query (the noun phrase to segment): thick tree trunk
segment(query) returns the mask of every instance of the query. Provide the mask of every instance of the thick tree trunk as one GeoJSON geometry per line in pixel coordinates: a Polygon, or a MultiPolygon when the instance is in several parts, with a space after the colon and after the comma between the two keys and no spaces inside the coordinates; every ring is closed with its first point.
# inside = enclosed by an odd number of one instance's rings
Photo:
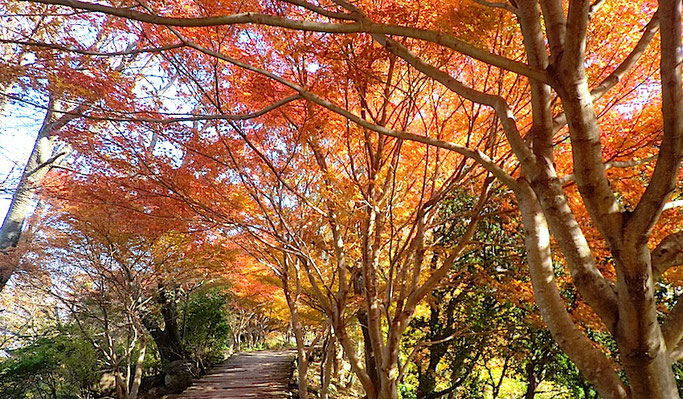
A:
{"type": "Polygon", "coordinates": [[[166,364],[173,361],[186,359],[188,354],[183,345],[178,326],[178,319],[175,299],[169,299],[164,287],[159,287],[157,301],[160,305],[165,328],[162,329],[157,321],[149,314],[140,315],[144,327],[151,335],[156,345],[160,355],[162,363],[166,364]]]}
{"type": "MultiPolygon", "coordinates": [[[[672,178],[657,178],[666,174],[660,164],[674,157],[662,151],[650,185],[633,213],[625,213],[609,184],[603,163],[600,131],[583,67],[583,48],[585,39],[574,34],[570,37],[574,50],[564,57],[556,74],[558,89],[569,125],[576,182],[589,214],[600,232],[607,242],[614,257],[617,271],[617,309],[614,319],[616,325],[610,322],[610,317],[591,301],[594,308],[606,322],[618,344],[622,361],[628,377],[632,398],[677,398],[678,394],[665,344],[657,318],[653,279],[647,242],[650,235],[650,229],[661,209],[663,202],[673,188],[672,178]]],[[[680,1],[677,5],[666,10],[660,8],[663,40],[667,35],[667,23],[676,7],[678,16],[675,20],[677,39],[680,43],[680,1]]],[[[585,26],[577,28],[577,24],[588,24],[577,6],[569,13],[574,22],[570,27],[585,35],[585,26]]],[[[599,368],[595,365],[576,363],[584,375],[599,368]]],[[[605,397],[604,387],[589,378],[601,394],[605,397]]],[[[677,129],[667,125],[665,120],[665,137],[677,129]]],[[[679,94],[681,84],[678,78],[675,85],[679,94]]],[[[662,8],[667,4],[673,5],[674,1],[662,1],[662,8]]],[[[662,59],[666,58],[666,51],[662,51],[662,59]]]]}
{"type": "Polygon", "coordinates": [[[161,328],[156,321],[149,314],[142,317],[143,324],[145,328],[151,335],[159,351],[162,363],[166,364],[176,360],[181,360],[184,358],[183,351],[179,346],[179,342],[172,340],[172,335],[168,334],[166,330],[161,328]]]}
{"type": "Polygon", "coordinates": [[[184,359],[185,350],[184,352],[181,342],[173,339],[173,335],[168,333],[166,329],[162,329],[157,322],[149,315],[145,315],[141,317],[144,327],[151,335],[159,352],[162,363],[166,364],[178,360],[184,359]]]}
{"type": "Polygon", "coordinates": [[[527,256],[535,297],[543,318],[554,338],[560,347],[577,366],[582,373],[596,388],[603,398],[625,399],[629,397],[629,392],[620,380],[611,363],[574,324],[566,310],[566,306],[560,294],[555,280],[550,251],[550,236],[546,220],[535,193],[527,183],[520,181],[520,190],[516,193],[523,219],[527,252],[527,256]]]}
{"type": "Polygon", "coordinates": [[[162,314],[164,322],[164,330],[175,347],[174,349],[178,351],[180,355],[185,356],[186,352],[183,347],[178,323],[179,317],[178,319],[177,303],[176,298],[169,298],[169,290],[162,286],[160,286],[158,292],[158,296],[157,300],[160,305],[161,314],[162,314]]]}
{"type": "Polygon", "coordinates": [[[638,249],[635,245],[628,245],[619,253],[616,260],[618,269],[617,291],[619,298],[619,321],[615,336],[624,368],[628,378],[633,398],[678,398],[678,392],[665,342],[658,321],[654,293],[654,283],[649,263],[649,250],[646,245],[641,244],[638,249]]]}
{"type": "Polygon", "coordinates": [[[391,370],[387,370],[386,372],[382,373],[382,380],[381,378],[382,385],[380,393],[378,397],[380,399],[398,399],[398,384],[397,373],[392,372],[391,370]]]}

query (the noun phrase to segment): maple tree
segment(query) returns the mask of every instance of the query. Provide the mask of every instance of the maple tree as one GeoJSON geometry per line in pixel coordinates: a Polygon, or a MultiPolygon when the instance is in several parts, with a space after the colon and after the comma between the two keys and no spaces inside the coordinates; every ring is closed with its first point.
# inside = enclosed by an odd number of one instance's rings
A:
{"type": "Polygon", "coordinates": [[[27,23],[10,17],[14,9],[11,4],[2,4],[2,59],[0,63],[0,85],[2,92],[0,103],[3,107],[9,103],[33,107],[45,113],[35,137],[33,148],[24,165],[17,165],[21,171],[15,183],[9,174],[4,182],[6,191],[12,193],[11,201],[0,230],[0,288],[1,290],[15,271],[17,246],[37,201],[42,182],[50,172],[65,166],[68,158],[74,155],[68,142],[62,135],[87,112],[92,111],[97,102],[122,105],[142,76],[135,71],[139,66],[136,61],[147,53],[145,49],[124,48],[113,59],[110,52],[106,57],[98,57],[101,51],[112,48],[111,25],[78,21],[68,25],[54,23],[59,15],[46,12],[40,7],[24,7],[23,12],[36,18],[27,23]],[[71,51],[54,58],[54,51],[68,49],[62,46],[40,46],[51,35],[59,35],[66,41],[83,41],[84,32],[88,32],[87,47],[79,51],[71,51]]]}
{"type": "MultiPolygon", "coordinates": [[[[117,398],[136,398],[142,380],[143,366],[148,345],[147,330],[149,328],[162,356],[166,348],[149,327],[150,300],[152,296],[149,291],[153,289],[163,270],[165,278],[180,278],[179,273],[173,270],[181,270],[182,254],[182,241],[178,242],[172,237],[159,237],[155,240],[146,239],[116,220],[120,217],[115,210],[92,207],[82,208],[61,209],[55,204],[55,210],[59,212],[52,223],[66,225],[68,234],[52,233],[44,238],[49,241],[47,254],[39,261],[54,281],[45,288],[65,306],[78,325],[82,333],[106,361],[115,378],[117,398]]],[[[171,329],[172,321],[166,318],[165,329],[171,329]]]]}
{"type": "MultiPolygon", "coordinates": [[[[431,177],[436,167],[411,163],[410,157],[380,155],[379,147],[411,142],[416,161],[429,151],[454,154],[437,162],[449,177],[464,156],[464,166],[478,165],[514,194],[523,220],[528,265],[536,301],[545,322],[557,343],[604,398],[669,398],[678,396],[671,366],[683,353],[679,346],[683,332],[683,303],[676,304],[660,322],[655,293],[656,281],[666,275],[675,282],[675,267],[683,262],[678,202],[669,202],[680,181],[680,164],[683,153],[680,2],[520,0],[506,2],[468,1],[418,3],[333,1],[313,4],[304,1],[135,3],[129,6],[66,0],[35,0],[26,4],[52,4],[112,16],[117,31],[135,36],[140,46],[149,46],[166,58],[160,67],[170,76],[178,76],[191,89],[184,93],[192,108],[189,114],[134,110],[121,103],[103,107],[89,117],[132,125],[175,126],[170,129],[150,128],[195,154],[191,172],[173,166],[172,156],[144,172],[156,176],[185,174],[188,180],[161,179],[172,192],[196,193],[182,198],[214,222],[250,226],[236,213],[245,193],[236,183],[258,167],[242,183],[255,185],[260,196],[266,182],[276,189],[266,209],[255,208],[264,218],[278,221],[262,239],[282,252],[305,273],[315,296],[332,322],[341,345],[349,347],[337,305],[352,292],[346,282],[355,267],[334,265],[328,272],[338,280],[316,277],[325,246],[331,247],[336,261],[359,258],[363,277],[358,294],[364,296],[370,346],[364,365],[345,347],[369,397],[396,398],[398,342],[415,305],[446,275],[453,258],[441,257],[442,268],[426,279],[421,265],[413,276],[413,291],[397,302],[382,303],[381,297],[393,292],[392,282],[381,284],[374,273],[383,271],[376,261],[387,261],[389,273],[410,269],[379,250],[382,241],[406,243],[422,266],[425,225],[419,223],[437,207],[412,191],[418,170],[431,177]],[[603,354],[569,315],[554,274],[553,254],[565,264],[590,316],[598,320],[617,342],[620,364],[603,354]],[[381,233],[377,219],[388,215],[381,183],[406,179],[405,218],[381,233]],[[224,153],[225,149],[236,149],[234,157],[259,163],[228,176],[198,160],[224,153]],[[288,145],[311,152],[296,169],[283,178],[279,163],[290,162],[288,145]],[[363,173],[343,171],[362,148],[369,149],[363,173]],[[346,183],[365,195],[358,209],[340,207],[352,194],[346,183]],[[397,328],[383,336],[382,312],[393,312],[397,328]],[[312,197],[324,212],[297,214],[303,208],[312,197]],[[388,78],[393,67],[410,84],[403,87],[388,78]],[[211,181],[199,197],[192,175],[211,181]],[[223,141],[218,122],[230,124],[234,134],[223,141]],[[435,123],[445,115],[455,115],[464,124],[435,123]],[[323,219],[329,230],[322,235],[309,220],[323,219]],[[374,356],[378,375],[368,374],[370,355],[374,356]],[[348,257],[343,239],[357,243],[348,257]],[[291,140],[293,132],[305,135],[309,142],[291,140]],[[347,85],[361,95],[349,102],[347,85]],[[383,86],[402,91],[394,96],[384,94],[383,86]],[[440,106],[428,110],[420,105],[441,100],[440,106]],[[312,113],[330,121],[302,120],[312,113]],[[338,229],[352,229],[358,236],[344,236],[338,229]],[[619,366],[627,373],[627,384],[618,377],[619,366]],[[258,123],[234,123],[263,116],[258,123]],[[461,133],[469,122],[474,136],[461,133]],[[332,155],[342,153],[350,160],[336,160],[332,155]],[[206,196],[215,202],[207,208],[206,196]]],[[[57,35],[39,45],[77,49],[57,35]]],[[[474,184],[485,203],[491,179],[482,178],[474,184]]],[[[432,194],[447,183],[436,177],[432,194]]]]}
{"type": "MultiPolygon", "coordinates": [[[[464,162],[455,163],[455,169],[440,166],[443,156],[420,144],[406,143],[389,138],[376,139],[352,128],[345,128],[347,135],[320,140],[310,132],[334,130],[338,124],[333,115],[311,113],[299,126],[289,119],[291,127],[274,140],[283,144],[274,154],[260,141],[265,131],[247,126],[232,126],[240,136],[240,141],[231,141],[224,158],[213,155],[215,162],[223,168],[230,166],[234,168],[252,205],[245,204],[245,216],[227,214],[219,205],[202,202],[200,208],[217,219],[237,224],[245,235],[243,247],[272,268],[279,279],[289,306],[300,358],[299,375],[305,375],[307,354],[300,318],[300,302],[308,304],[320,312],[331,326],[362,385],[370,395],[390,395],[397,392],[400,341],[416,306],[449,271],[452,259],[456,258],[472,234],[481,205],[466,211],[472,221],[457,246],[445,251],[438,242],[430,242],[430,230],[435,228],[439,199],[456,183],[465,184],[471,171],[464,162]],[[364,348],[363,358],[356,354],[356,339],[360,339],[364,348]],[[353,330],[359,325],[362,333],[356,338],[353,330]]],[[[368,113],[373,112],[372,96],[361,90],[351,90],[347,95],[360,97],[359,106],[368,113]]],[[[206,160],[210,144],[201,142],[188,148],[206,160]]],[[[378,107],[386,112],[402,112],[380,98],[378,107]]],[[[195,157],[186,155],[184,167],[194,167],[195,157]]],[[[300,379],[299,396],[306,395],[305,380],[300,379]]],[[[219,132],[218,142],[229,140],[228,133],[219,132]]],[[[384,92],[393,97],[395,91],[388,86],[384,92]]],[[[427,101],[417,106],[427,108],[434,105],[427,101]]],[[[487,193],[489,181],[478,189],[487,193]]],[[[399,82],[408,88],[411,82],[399,82]]]]}
{"type": "Polygon", "coordinates": [[[211,287],[226,287],[234,250],[219,240],[205,242],[203,237],[179,231],[180,222],[173,220],[168,223],[138,223],[131,210],[110,204],[104,205],[97,196],[111,191],[93,186],[79,188],[80,182],[73,182],[68,190],[64,183],[59,187],[75,197],[69,201],[52,199],[43,219],[44,228],[33,237],[33,247],[23,261],[37,264],[30,273],[31,283],[49,297],[56,298],[60,307],[66,310],[65,319],[74,323],[87,343],[92,346],[114,377],[117,397],[134,398],[138,395],[151,341],[155,344],[150,350],[157,353],[161,365],[165,366],[174,361],[195,361],[199,371],[204,371],[206,362],[218,352],[221,360],[224,343],[229,339],[228,300],[225,294],[201,294],[211,287]],[[173,224],[176,230],[168,230],[173,224]]]}

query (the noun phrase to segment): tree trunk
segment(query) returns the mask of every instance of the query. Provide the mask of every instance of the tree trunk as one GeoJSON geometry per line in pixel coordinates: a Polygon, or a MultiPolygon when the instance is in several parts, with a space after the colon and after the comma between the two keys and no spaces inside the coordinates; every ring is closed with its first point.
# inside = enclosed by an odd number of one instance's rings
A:
{"type": "Polygon", "coordinates": [[[168,294],[169,290],[165,286],[160,286],[158,292],[158,302],[161,306],[160,310],[164,321],[164,330],[167,335],[174,346],[173,349],[177,350],[182,357],[185,357],[186,353],[183,347],[178,324],[178,315],[176,298],[169,298],[168,294]]]}
{"type": "Polygon", "coordinates": [[[158,290],[158,296],[157,301],[161,307],[161,312],[164,322],[164,328],[162,329],[154,318],[150,314],[145,314],[141,316],[142,323],[154,340],[159,352],[163,364],[171,363],[170,362],[187,358],[187,352],[182,343],[178,326],[178,318],[175,300],[168,298],[165,287],[160,286],[158,290]]]}
{"type": "Polygon", "coordinates": [[[629,245],[616,258],[618,269],[617,290],[619,298],[619,320],[615,336],[624,368],[628,378],[632,396],[636,398],[678,398],[678,392],[671,365],[671,360],[666,347],[657,318],[654,294],[654,284],[649,263],[649,250],[645,244],[637,248],[629,245]]]}
{"type": "Polygon", "coordinates": [[[390,372],[386,372],[388,373],[383,373],[382,384],[382,388],[378,397],[380,399],[398,399],[398,379],[390,372]]]}
{"type": "Polygon", "coordinates": [[[661,213],[663,207],[678,183],[677,177],[683,155],[683,94],[681,72],[683,57],[681,53],[681,2],[677,0],[660,0],[658,13],[661,25],[661,58],[660,62],[662,97],[663,137],[657,162],[648,186],[637,206],[627,217],[622,229],[620,247],[610,242],[617,269],[617,291],[619,299],[619,322],[615,337],[634,398],[679,398],[678,392],[671,366],[671,362],[657,317],[651,254],[647,245],[653,228],[661,213]]]}
{"type": "Polygon", "coordinates": [[[534,367],[534,363],[530,361],[526,366],[527,382],[527,387],[524,395],[524,399],[532,399],[535,397],[536,389],[538,384],[535,373],[534,367]]]}
{"type": "MultiPolygon", "coordinates": [[[[85,108],[83,104],[76,107],[69,112],[62,115],[57,120],[52,121],[54,115],[52,111],[53,102],[51,98],[44,118],[32,151],[22,173],[19,184],[14,193],[7,213],[0,228],[0,255],[8,254],[18,244],[24,223],[32,209],[32,198],[45,175],[68,154],[68,150],[55,154],[54,144],[56,139],[53,134],[78,116],[85,108]]],[[[0,292],[15,271],[15,265],[4,260],[0,256],[0,292]]]]}
{"type": "Polygon", "coordinates": [[[303,329],[299,318],[297,301],[301,293],[301,284],[299,276],[299,271],[296,269],[294,274],[290,275],[288,258],[284,257],[284,269],[281,278],[286,301],[291,315],[291,324],[295,338],[297,351],[298,393],[300,399],[308,399],[308,386],[307,382],[308,360],[303,329]],[[290,292],[289,278],[291,276],[295,279],[296,293],[290,292]]]}
{"type": "Polygon", "coordinates": [[[372,348],[371,339],[369,335],[367,311],[362,308],[357,311],[356,316],[359,322],[363,340],[363,351],[365,363],[365,368],[372,383],[376,387],[380,386],[378,371],[374,353],[372,348]]]}
{"type": "MultiPolygon", "coordinates": [[[[429,356],[429,360],[426,370],[420,372],[418,377],[417,398],[428,398],[432,397],[436,390],[436,372],[438,365],[450,346],[450,342],[446,341],[427,346],[429,356]]],[[[440,340],[453,333],[450,324],[450,319],[446,324],[445,328],[439,328],[440,322],[440,310],[436,302],[445,299],[435,291],[434,296],[434,300],[429,302],[430,312],[429,330],[425,341],[432,342],[440,340]]],[[[453,311],[451,305],[448,310],[453,311]]],[[[449,304],[453,303],[453,298],[449,304]]]]}
{"type": "Polygon", "coordinates": [[[167,364],[173,361],[184,359],[184,352],[180,346],[180,342],[175,341],[172,339],[172,335],[168,334],[166,330],[161,328],[151,315],[143,315],[141,318],[143,324],[145,328],[151,335],[158,349],[162,363],[167,364]]]}
{"type": "Polygon", "coordinates": [[[555,280],[550,251],[550,235],[545,217],[535,194],[529,185],[522,181],[517,196],[523,219],[528,262],[535,296],[541,314],[553,337],[560,347],[577,366],[582,373],[596,388],[604,398],[617,399],[625,399],[630,396],[628,391],[619,378],[606,356],[594,347],[592,343],[576,326],[567,312],[565,303],[560,294],[555,280]]]}
{"type": "Polygon", "coordinates": [[[304,336],[295,303],[290,307],[291,317],[291,321],[294,332],[296,342],[298,359],[297,363],[299,399],[308,399],[308,386],[307,381],[308,361],[306,349],[304,340],[304,336]]]}
{"type": "MultiPolygon", "coordinates": [[[[48,111],[44,118],[41,129],[35,141],[33,149],[25,166],[19,183],[13,195],[8,211],[0,228],[0,254],[8,254],[10,250],[17,246],[22,232],[22,227],[32,208],[32,198],[41,181],[50,169],[53,164],[50,159],[53,149],[53,143],[50,137],[52,129],[50,121],[52,117],[52,112],[48,111]]],[[[15,263],[0,259],[0,289],[1,291],[15,270],[15,263]]]]}
{"type": "Polygon", "coordinates": [[[232,334],[233,336],[233,352],[237,353],[241,351],[241,332],[238,330],[237,332],[232,334]]]}
{"type": "Polygon", "coordinates": [[[127,399],[136,399],[141,383],[142,379],[144,358],[146,354],[146,341],[144,337],[144,332],[141,331],[141,335],[139,352],[135,367],[134,379],[127,399]]]}
{"type": "Polygon", "coordinates": [[[122,376],[119,370],[115,370],[114,373],[115,377],[116,389],[117,399],[127,399],[128,389],[122,376]]]}
{"type": "Polygon", "coordinates": [[[333,367],[335,360],[335,339],[333,334],[331,332],[332,330],[330,326],[330,333],[324,347],[324,355],[322,360],[321,373],[321,380],[320,399],[328,399],[329,395],[329,387],[332,377],[333,367]]]}

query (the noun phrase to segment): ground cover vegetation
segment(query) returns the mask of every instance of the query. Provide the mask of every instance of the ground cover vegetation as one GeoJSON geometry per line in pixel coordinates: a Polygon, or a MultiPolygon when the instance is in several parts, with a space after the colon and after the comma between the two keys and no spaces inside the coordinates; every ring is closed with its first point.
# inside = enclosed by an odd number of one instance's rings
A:
{"type": "Polygon", "coordinates": [[[66,357],[51,354],[69,333],[73,351],[83,351],[99,365],[88,369],[111,373],[119,397],[135,397],[144,379],[176,361],[189,361],[200,371],[227,348],[260,345],[267,333],[280,329],[296,349],[299,397],[366,397],[371,399],[489,397],[679,398],[680,359],[683,355],[683,305],[679,300],[683,256],[681,161],[683,154],[683,105],[680,1],[571,0],[326,1],[284,0],[250,1],[212,0],[158,1],[3,0],[0,77],[3,106],[39,108],[45,114],[28,162],[5,179],[14,196],[0,233],[0,282],[6,291],[28,284],[31,295],[54,300],[54,311],[43,312],[29,340],[15,340],[5,373],[20,374],[19,362],[52,364],[32,389],[59,395],[83,395],[93,376],[79,374],[66,357]]]}

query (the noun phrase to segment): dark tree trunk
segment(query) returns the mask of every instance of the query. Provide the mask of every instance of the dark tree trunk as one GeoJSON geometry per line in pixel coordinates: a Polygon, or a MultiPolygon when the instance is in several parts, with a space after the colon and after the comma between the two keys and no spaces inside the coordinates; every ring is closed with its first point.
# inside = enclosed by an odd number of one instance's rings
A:
{"type": "Polygon", "coordinates": [[[524,397],[526,399],[533,399],[535,395],[537,386],[538,384],[535,373],[535,368],[533,362],[529,362],[526,366],[527,382],[527,386],[526,391],[524,397]]]}
{"type": "Polygon", "coordinates": [[[368,324],[368,315],[365,309],[362,308],[357,311],[356,315],[360,324],[363,338],[363,343],[365,362],[365,366],[370,379],[374,385],[378,387],[380,383],[379,378],[377,365],[369,335],[368,324]]]}
{"type": "MultiPolygon", "coordinates": [[[[429,346],[429,361],[426,370],[420,372],[418,378],[417,397],[420,399],[432,397],[435,392],[437,383],[436,378],[436,370],[441,359],[445,354],[450,346],[450,342],[442,342],[437,344],[429,346]]],[[[439,320],[440,312],[438,307],[434,303],[430,303],[430,315],[429,332],[427,336],[427,341],[435,341],[442,337],[439,320]]]]}
{"type": "Polygon", "coordinates": [[[158,322],[149,314],[144,314],[142,317],[143,324],[154,340],[157,347],[163,364],[187,358],[187,352],[183,346],[178,323],[177,305],[174,299],[169,298],[165,287],[160,286],[158,290],[158,296],[157,301],[160,306],[160,310],[164,323],[164,328],[162,329],[158,322]]]}

